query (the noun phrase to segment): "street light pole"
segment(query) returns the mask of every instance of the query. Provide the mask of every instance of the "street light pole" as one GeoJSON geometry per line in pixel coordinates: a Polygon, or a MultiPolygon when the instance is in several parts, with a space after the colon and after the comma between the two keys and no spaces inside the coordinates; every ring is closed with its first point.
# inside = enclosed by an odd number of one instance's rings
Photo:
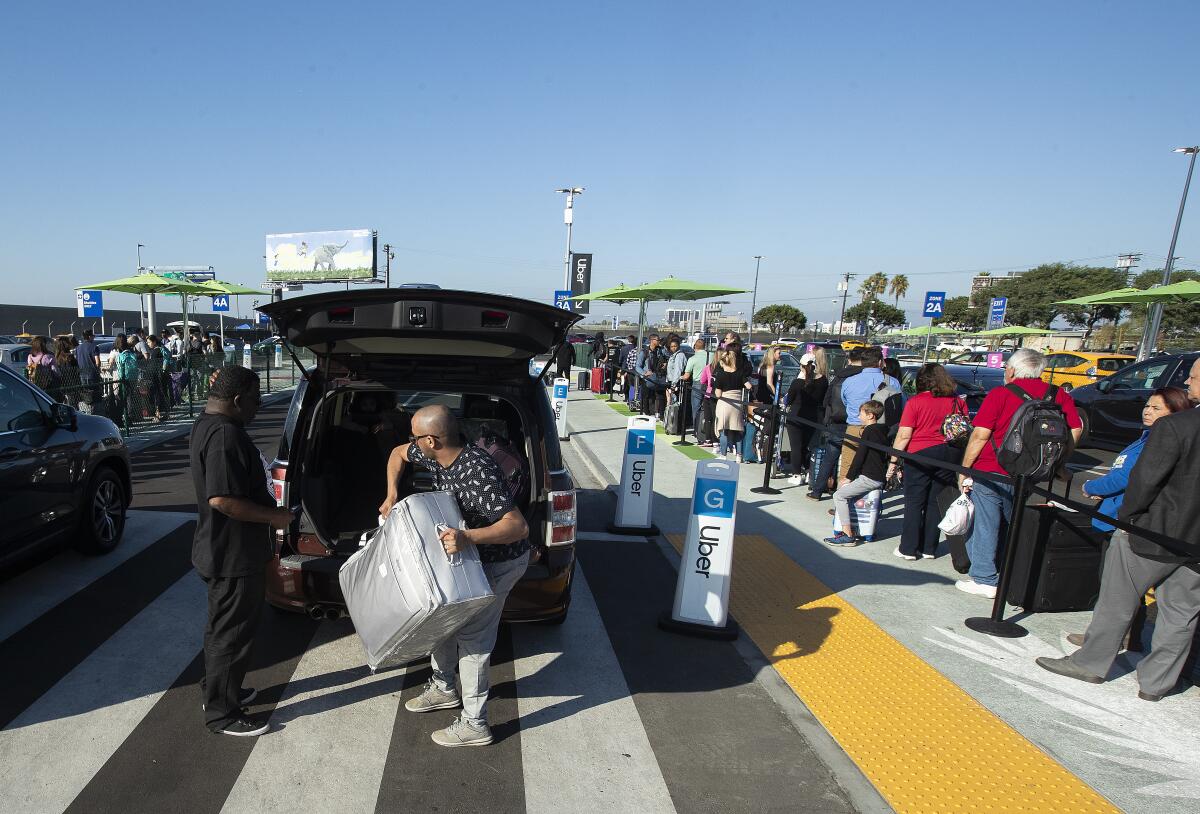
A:
{"type": "MultiPolygon", "coordinates": [[[[1190,154],[1189,166],[1175,222],[1161,285],[1169,285],[1175,258],[1175,249],[1192,176],[1197,153],[1200,152],[1200,146],[1176,148],[1173,152],[1190,154]]],[[[1164,303],[1153,303],[1150,307],[1146,330],[1139,350],[1138,361],[1148,358],[1150,349],[1155,343],[1160,326],[1164,303]]]]}
{"type": "Polygon", "coordinates": [[[563,290],[569,291],[572,289],[571,282],[571,271],[570,267],[573,220],[573,199],[584,192],[584,188],[560,188],[555,192],[567,194],[564,212],[564,222],[567,228],[567,239],[566,254],[564,262],[564,281],[563,290]]]}
{"type": "Polygon", "coordinates": [[[838,285],[843,293],[842,297],[841,312],[838,323],[837,341],[840,343],[842,340],[844,318],[849,287],[849,281],[857,275],[847,272],[843,276],[843,282],[838,285]]]}
{"type": "Polygon", "coordinates": [[[385,288],[390,288],[390,264],[392,259],[394,259],[394,253],[390,244],[384,244],[383,248],[385,253],[385,288]]]}
{"type": "Polygon", "coordinates": [[[752,305],[748,325],[748,330],[747,343],[752,345],[753,339],[753,328],[755,315],[757,288],[760,264],[764,256],[754,256],[756,263],[756,268],[752,296],[752,305]]]}

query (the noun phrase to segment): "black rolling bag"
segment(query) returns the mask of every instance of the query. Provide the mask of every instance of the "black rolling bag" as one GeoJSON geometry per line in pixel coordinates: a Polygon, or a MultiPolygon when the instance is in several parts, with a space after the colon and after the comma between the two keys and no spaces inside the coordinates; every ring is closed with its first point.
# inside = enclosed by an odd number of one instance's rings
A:
{"type": "Polygon", "coordinates": [[[1099,594],[1102,559],[1106,534],[1094,529],[1088,516],[1050,505],[1030,505],[1025,508],[1007,601],[1030,612],[1092,610],[1099,594]]]}

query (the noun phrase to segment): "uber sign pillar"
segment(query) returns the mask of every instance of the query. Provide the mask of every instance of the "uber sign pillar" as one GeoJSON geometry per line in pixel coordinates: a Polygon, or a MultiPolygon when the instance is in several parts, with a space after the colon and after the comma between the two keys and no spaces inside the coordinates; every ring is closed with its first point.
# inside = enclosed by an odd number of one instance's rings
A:
{"type": "Polygon", "coordinates": [[[691,511],[686,539],[683,548],[672,611],[660,619],[659,626],[666,630],[711,638],[732,639],[738,636],[737,625],[728,618],[738,479],[738,464],[724,461],[702,461],[697,464],[691,511]]]}
{"type": "MultiPolygon", "coordinates": [[[[592,253],[585,254],[573,253],[571,257],[571,297],[576,297],[590,293],[590,283],[592,271],[592,253]]],[[[581,301],[573,299],[570,302],[570,310],[576,314],[590,314],[590,301],[581,301]]]]}
{"type": "Polygon", "coordinates": [[[636,535],[657,535],[659,531],[652,521],[654,448],[655,442],[655,418],[651,416],[632,416],[628,420],[621,480],[619,486],[615,522],[607,527],[610,533],[636,535]]]}
{"type": "Polygon", "coordinates": [[[560,440],[569,440],[569,433],[566,422],[566,413],[568,398],[569,380],[565,378],[554,378],[552,388],[552,406],[555,417],[558,436],[560,440]]]}

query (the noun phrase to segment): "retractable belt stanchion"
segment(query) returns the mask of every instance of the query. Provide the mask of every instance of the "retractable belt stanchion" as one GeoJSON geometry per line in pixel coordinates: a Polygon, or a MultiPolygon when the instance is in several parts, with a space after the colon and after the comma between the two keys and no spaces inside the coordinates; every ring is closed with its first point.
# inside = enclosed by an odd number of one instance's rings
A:
{"type": "Polygon", "coordinates": [[[776,418],[779,409],[775,404],[766,408],[766,417],[764,421],[764,432],[768,435],[767,454],[764,464],[764,472],[762,485],[752,488],[751,491],[758,494],[776,495],[781,494],[780,490],[770,486],[770,481],[775,458],[776,434],[778,430],[778,422],[776,418]]]}
{"type": "Polygon", "coordinates": [[[660,618],[659,625],[664,630],[703,637],[729,640],[738,637],[738,627],[728,616],[737,495],[738,464],[730,462],[714,460],[698,462],[687,534],[682,553],[672,610],[660,618]]]}
{"type": "Polygon", "coordinates": [[[610,533],[628,535],[656,535],[660,533],[652,521],[654,453],[656,420],[654,416],[639,415],[628,418],[624,456],[616,510],[615,521],[606,528],[610,533]]]}
{"type": "Polygon", "coordinates": [[[672,444],[675,446],[689,446],[693,443],[686,440],[686,436],[688,425],[687,416],[687,412],[690,408],[691,398],[691,382],[680,379],[678,410],[681,414],[679,419],[680,425],[679,439],[672,444]]]}
{"type": "Polygon", "coordinates": [[[972,617],[965,620],[964,624],[972,630],[996,637],[1017,638],[1025,636],[1028,631],[1020,625],[1003,619],[1009,586],[1011,582],[1028,489],[1028,478],[1019,475],[1015,480],[1012,510],[1012,518],[1009,526],[1004,557],[991,617],[972,617]]]}
{"type": "Polygon", "coordinates": [[[554,378],[553,383],[552,396],[552,405],[556,421],[558,436],[559,440],[570,440],[566,419],[566,414],[568,399],[569,380],[565,378],[554,378]]]}

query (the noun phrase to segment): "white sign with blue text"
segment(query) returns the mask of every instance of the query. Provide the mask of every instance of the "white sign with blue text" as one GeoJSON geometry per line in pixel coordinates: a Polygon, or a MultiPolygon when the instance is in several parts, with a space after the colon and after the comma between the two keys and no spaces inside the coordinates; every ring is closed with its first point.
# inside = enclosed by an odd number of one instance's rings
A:
{"type": "Polygon", "coordinates": [[[932,319],[939,318],[943,315],[946,293],[944,292],[926,292],[923,313],[923,317],[932,319]]]}
{"type": "Polygon", "coordinates": [[[566,413],[568,397],[569,380],[565,378],[554,378],[552,388],[552,405],[555,417],[559,440],[570,438],[566,423],[566,413]]]}
{"type": "Polygon", "coordinates": [[[727,625],[736,511],[738,476],[738,464],[724,461],[702,461],[697,464],[690,518],[678,574],[672,617],[675,621],[721,628],[727,625]]]}
{"type": "Polygon", "coordinates": [[[653,475],[656,420],[654,416],[631,416],[627,423],[627,432],[615,521],[616,526],[624,528],[639,528],[648,529],[652,527],[653,475]]]}

